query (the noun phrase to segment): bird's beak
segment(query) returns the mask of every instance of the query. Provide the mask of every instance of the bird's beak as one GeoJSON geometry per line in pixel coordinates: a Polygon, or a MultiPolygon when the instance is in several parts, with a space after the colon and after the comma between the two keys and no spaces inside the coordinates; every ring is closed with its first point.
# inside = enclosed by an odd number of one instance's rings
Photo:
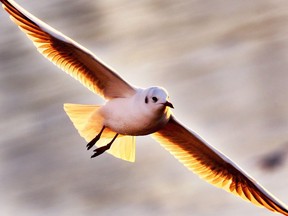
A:
{"type": "Polygon", "coordinates": [[[164,106],[167,106],[174,109],[174,108],[173,104],[168,101],[167,100],[164,104],[163,102],[164,106]]]}

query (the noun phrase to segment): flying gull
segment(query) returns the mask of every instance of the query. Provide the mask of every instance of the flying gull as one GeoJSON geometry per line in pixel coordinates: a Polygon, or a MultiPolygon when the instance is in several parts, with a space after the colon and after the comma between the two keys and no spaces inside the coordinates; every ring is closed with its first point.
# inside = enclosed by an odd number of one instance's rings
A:
{"type": "Polygon", "coordinates": [[[203,179],[212,184],[236,195],[258,206],[265,207],[270,210],[284,215],[288,215],[287,207],[273,196],[250,176],[229,159],[222,153],[209,145],[194,133],[177,121],[171,110],[173,106],[165,89],[160,87],[152,87],[145,89],[135,87],[126,82],[117,74],[101,62],[88,50],[68,37],[41,21],[11,0],[0,0],[4,9],[9,13],[11,19],[32,41],[39,52],[61,69],[72,76],[93,92],[103,97],[107,102],[102,106],[90,105],[64,104],[64,109],[81,136],[88,142],[87,146],[88,150],[97,144],[97,148],[93,152],[91,157],[95,157],[107,151],[116,157],[133,162],[135,158],[135,136],[151,134],[157,141],[185,166],[203,179]]]}

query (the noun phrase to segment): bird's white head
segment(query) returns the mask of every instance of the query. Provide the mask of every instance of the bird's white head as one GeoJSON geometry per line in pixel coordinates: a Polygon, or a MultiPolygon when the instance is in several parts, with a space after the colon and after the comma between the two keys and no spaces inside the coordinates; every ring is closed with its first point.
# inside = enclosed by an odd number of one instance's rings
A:
{"type": "Polygon", "coordinates": [[[169,100],[169,97],[167,92],[164,88],[158,87],[150,87],[144,91],[144,97],[145,95],[144,101],[147,106],[149,106],[159,110],[167,108],[167,107],[174,108],[172,104],[169,100]]]}

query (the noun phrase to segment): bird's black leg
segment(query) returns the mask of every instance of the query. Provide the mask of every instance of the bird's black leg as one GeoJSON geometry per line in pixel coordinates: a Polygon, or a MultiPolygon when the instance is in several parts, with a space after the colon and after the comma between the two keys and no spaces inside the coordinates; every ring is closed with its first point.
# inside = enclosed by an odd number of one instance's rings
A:
{"type": "Polygon", "coordinates": [[[99,134],[86,145],[87,149],[87,150],[91,149],[100,138],[105,128],[105,126],[103,126],[99,134]]]}
{"type": "Polygon", "coordinates": [[[93,158],[99,155],[100,155],[106,151],[106,150],[110,149],[111,146],[117,137],[118,136],[118,132],[111,141],[106,145],[98,148],[94,150],[95,153],[90,157],[93,158]]]}

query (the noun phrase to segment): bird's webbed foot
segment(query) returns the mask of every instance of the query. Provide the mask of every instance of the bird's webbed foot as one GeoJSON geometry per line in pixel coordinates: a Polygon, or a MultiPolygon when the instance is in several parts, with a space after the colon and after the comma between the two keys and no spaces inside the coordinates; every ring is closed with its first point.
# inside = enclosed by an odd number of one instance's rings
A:
{"type": "Polygon", "coordinates": [[[116,138],[117,138],[118,134],[118,132],[113,138],[107,145],[99,147],[100,148],[96,148],[93,152],[95,153],[90,157],[92,158],[96,157],[102,154],[106,151],[109,150],[116,138]]]}

